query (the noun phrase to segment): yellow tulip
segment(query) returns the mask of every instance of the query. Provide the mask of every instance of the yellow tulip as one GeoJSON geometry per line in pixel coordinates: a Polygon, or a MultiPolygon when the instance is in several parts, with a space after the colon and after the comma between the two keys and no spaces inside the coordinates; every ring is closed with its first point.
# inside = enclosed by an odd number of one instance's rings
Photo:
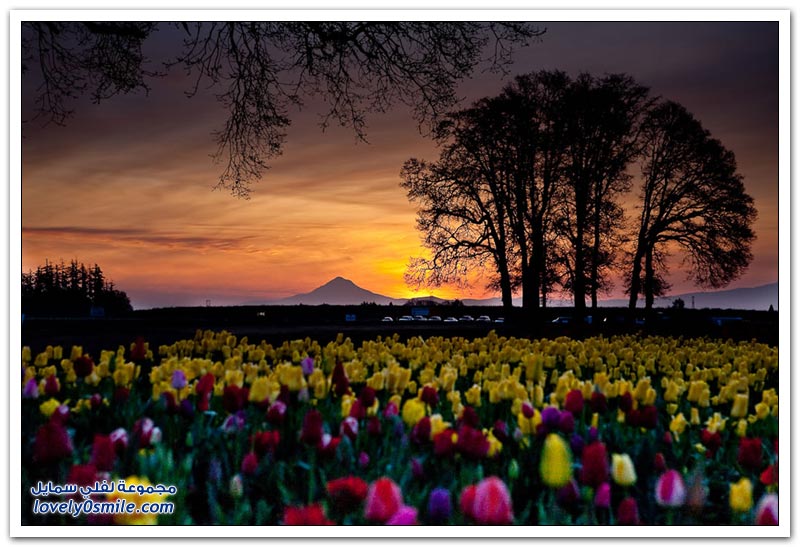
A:
{"type": "Polygon", "coordinates": [[[402,420],[410,427],[416,425],[425,415],[426,411],[426,407],[425,403],[415,397],[414,399],[410,399],[405,402],[402,409],[402,420]]]}
{"type": "Polygon", "coordinates": [[[747,512],[751,509],[753,504],[752,491],[752,484],[749,478],[743,477],[735,484],[730,484],[729,497],[729,501],[731,509],[736,512],[747,512]]]}
{"type": "Polygon", "coordinates": [[[50,417],[54,412],[62,403],[55,399],[52,398],[47,401],[41,404],[39,408],[41,413],[46,417],[50,417]]]}
{"type": "Polygon", "coordinates": [[[627,454],[615,454],[612,454],[611,472],[614,482],[621,486],[630,486],[636,483],[637,477],[634,465],[629,455],[627,454]]]}
{"type": "Polygon", "coordinates": [[[737,393],[733,401],[731,410],[729,415],[733,418],[742,418],[746,416],[748,412],[748,406],[749,398],[747,394],[737,393]]]}
{"type": "Polygon", "coordinates": [[[687,425],[687,422],[682,412],[677,415],[673,417],[669,425],[670,431],[675,435],[676,441],[680,436],[684,432],[687,425]]]}
{"type": "Polygon", "coordinates": [[[571,451],[566,441],[559,435],[554,433],[550,433],[545,440],[540,463],[540,475],[544,483],[551,488],[560,488],[568,484],[572,477],[572,468],[571,451]]]}

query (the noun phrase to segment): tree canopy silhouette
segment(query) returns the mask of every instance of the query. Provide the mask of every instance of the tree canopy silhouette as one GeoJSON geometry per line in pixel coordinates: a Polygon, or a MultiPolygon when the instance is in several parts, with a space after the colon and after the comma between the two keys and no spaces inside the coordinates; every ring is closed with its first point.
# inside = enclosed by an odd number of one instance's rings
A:
{"type": "Polygon", "coordinates": [[[165,72],[152,69],[143,52],[144,43],[157,32],[166,33],[178,43],[163,69],[181,66],[194,81],[187,96],[211,90],[228,111],[226,123],[214,133],[218,148],[214,158],[224,166],[217,185],[240,197],[249,197],[252,183],[260,179],[272,159],[282,152],[292,108],[302,107],[309,98],[320,98],[326,105],[321,126],[335,123],[352,128],[359,139],[366,140],[366,114],[381,113],[397,103],[410,107],[421,128],[428,126],[457,104],[456,84],[480,66],[504,72],[513,50],[543,35],[545,31],[523,22],[206,22],[184,23],[123,22],[23,22],[22,61],[23,78],[34,78],[37,118],[62,125],[72,113],[70,101],[87,92],[96,103],[118,94],[150,90],[148,80],[165,72]]]}
{"type": "Polygon", "coordinates": [[[416,222],[431,257],[413,258],[405,277],[411,284],[433,286],[453,282],[465,282],[476,269],[487,272],[491,287],[500,289],[504,306],[511,306],[513,292],[521,287],[523,307],[531,311],[544,304],[553,283],[573,294],[576,311],[583,314],[587,295],[596,308],[599,292],[609,289],[611,274],[630,267],[624,274],[634,308],[639,294],[644,294],[647,308],[666,288],[667,256],[678,249],[684,250],[692,278],[702,287],[722,287],[741,274],[751,260],[752,225],[756,212],[736,168],[734,157],[679,104],[650,99],[648,90],[626,75],[606,75],[600,79],[584,73],[573,79],[560,71],[542,71],[516,77],[498,96],[479,100],[470,107],[451,113],[436,129],[441,152],[436,163],[410,158],[400,172],[410,200],[420,205],[416,222]],[[642,173],[641,220],[637,235],[627,226],[621,200],[633,189],[630,167],[638,162],[642,173]]]}
{"type": "Polygon", "coordinates": [[[689,275],[700,287],[721,288],[741,275],[752,259],[750,247],[755,235],[751,227],[757,215],[752,198],[746,193],[742,177],[737,173],[734,154],[717,141],[682,105],[666,100],[650,110],[642,128],[642,206],[629,283],[630,307],[635,307],[638,294],[644,294],[646,308],[651,308],[655,297],[661,295],[665,288],[664,274],[666,270],[665,259],[672,249],[680,249],[685,253],[684,264],[688,266],[689,275]]]}
{"type": "Polygon", "coordinates": [[[96,264],[89,268],[73,259],[68,266],[63,261],[59,264],[54,264],[48,261],[34,271],[22,274],[21,295],[22,311],[27,314],[37,316],[89,316],[92,307],[102,307],[106,315],[123,315],[132,311],[130,301],[127,295],[115,287],[114,283],[106,279],[101,268],[96,264]]]}

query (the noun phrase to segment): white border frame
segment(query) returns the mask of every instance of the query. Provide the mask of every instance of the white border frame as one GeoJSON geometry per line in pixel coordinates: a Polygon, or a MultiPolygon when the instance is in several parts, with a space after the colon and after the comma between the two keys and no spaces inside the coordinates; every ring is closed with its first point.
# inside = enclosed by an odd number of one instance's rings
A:
{"type": "MultiPolygon", "coordinates": [[[[797,226],[791,226],[790,153],[790,12],[786,10],[695,10],[691,11],[655,10],[445,10],[267,10],[261,11],[169,10],[14,10],[9,13],[9,176],[9,335],[9,466],[9,531],[11,537],[131,537],[132,529],[124,527],[63,527],[21,526],[21,507],[10,498],[21,491],[21,475],[10,471],[20,467],[20,452],[10,439],[20,439],[20,390],[10,388],[16,384],[15,363],[21,363],[21,309],[19,291],[10,288],[20,286],[21,272],[21,50],[20,29],[22,20],[142,20],[165,21],[199,20],[473,20],[586,21],[775,21],[779,23],[779,136],[779,201],[780,229],[779,244],[780,308],[779,335],[783,346],[779,378],[780,399],[783,403],[779,428],[781,438],[790,440],[790,368],[792,351],[790,333],[791,233],[797,226]]],[[[790,536],[790,473],[786,472],[792,453],[792,443],[783,441],[780,449],[783,462],[780,486],[779,527],[702,527],[686,526],[626,528],[573,527],[559,526],[537,527],[406,527],[380,531],[377,527],[308,527],[301,529],[289,527],[181,527],[161,526],[136,528],[135,537],[265,537],[280,538],[405,537],[471,538],[522,537],[554,538],[573,537],[647,537],[651,538],[786,537],[790,536]]]]}

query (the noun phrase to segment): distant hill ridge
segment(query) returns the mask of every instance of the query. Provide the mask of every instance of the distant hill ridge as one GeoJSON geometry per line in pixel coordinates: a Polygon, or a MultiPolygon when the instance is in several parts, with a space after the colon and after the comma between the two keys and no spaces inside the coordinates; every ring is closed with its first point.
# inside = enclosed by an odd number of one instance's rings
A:
{"type": "MultiPolygon", "coordinates": [[[[270,302],[260,302],[261,304],[284,305],[357,305],[367,302],[381,305],[428,304],[432,302],[439,304],[446,304],[452,301],[430,295],[405,299],[393,298],[373,292],[358,286],[352,281],[341,276],[337,276],[323,285],[309,292],[270,302]]],[[[779,282],[755,287],[734,289],[711,292],[700,292],[688,293],[655,299],[655,307],[669,307],[678,298],[682,299],[686,308],[691,308],[694,296],[694,307],[698,309],[707,308],[767,310],[771,304],[776,311],[778,308],[779,282]]],[[[500,297],[488,299],[462,299],[463,304],[467,306],[501,306],[500,297]]],[[[598,302],[601,307],[627,307],[627,299],[609,299],[598,302]]],[[[551,307],[563,307],[572,305],[572,300],[554,299],[547,304],[551,307]]],[[[519,306],[522,299],[516,298],[513,305],[519,306]]]]}

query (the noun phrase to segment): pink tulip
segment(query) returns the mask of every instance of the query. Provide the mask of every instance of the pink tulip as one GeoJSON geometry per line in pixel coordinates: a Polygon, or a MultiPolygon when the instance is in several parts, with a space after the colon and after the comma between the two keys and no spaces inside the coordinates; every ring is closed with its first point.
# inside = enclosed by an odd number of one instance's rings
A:
{"type": "Polygon", "coordinates": [[[668,470],[660,476],[656,484],[655,495],[657,504],[664,507],[679,507],[684,504],[686,497],[686,488],[682,476],[675,470],[668,470]]]}
{"type": "Polygon", "coordinates": [[[778,495],[773,493],[763,495],[756,508],[755,524],[759,525],[778,525],[778,495]]]}
{"type": "Polygon", "coordinates": [[[417,509],[412,507],[403,505],[395,513],[395,514],[386,521],[386,525],[417,525],[417,509]]]}
{"type": "Polygon", "coordinates": [[[594,507],[606,509],[610,507],[611,499],[611,494],[610,485],[608,482],[604,482],[597,488],[594,500],[594,507]]]}
{"type": "Polygon", "coordinates": [[[505,483],[495,475],[483,480],[476,485],[471,511],[473,517],[478,524],[489,525],[502,525],[513,524],[513,511],[511,498],[505,483]]]}

